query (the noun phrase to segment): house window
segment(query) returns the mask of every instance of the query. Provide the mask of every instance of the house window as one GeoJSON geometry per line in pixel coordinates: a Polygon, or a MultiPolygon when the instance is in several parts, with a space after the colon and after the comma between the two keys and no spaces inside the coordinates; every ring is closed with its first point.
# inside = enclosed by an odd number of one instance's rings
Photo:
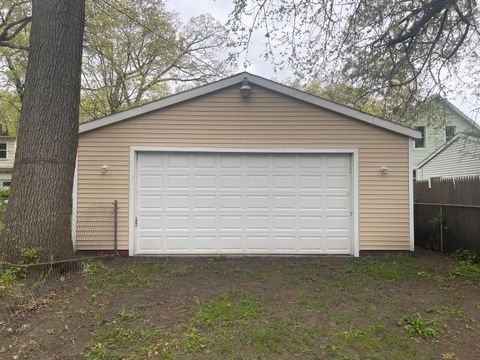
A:
{"type": "Polygon", "coordinates": [[[456,131],[455,132],[456,128],[455,126],[446,126],[445,131],[445,141],[447,142],[451,140],[455,135],[456,131]]]}
{"type": "Polygon", "coordinates": [[[7,159],[7,143],[0,143],[0,159],[7,159]]]}
{"type": "Polygon", "coordinates": [[[416,149],[421,148],[425,148],[425,133],[426,129],[425,126],[417,126],[416,125],[415,130],[421,133],[421,138],[419,139],[415,139],[415,147],[416,149]]]}
{"type": "Polygon", "coordinates": [[[11,180],[2,180],[0,181],[1,187],[11,187],[11,180]]]}

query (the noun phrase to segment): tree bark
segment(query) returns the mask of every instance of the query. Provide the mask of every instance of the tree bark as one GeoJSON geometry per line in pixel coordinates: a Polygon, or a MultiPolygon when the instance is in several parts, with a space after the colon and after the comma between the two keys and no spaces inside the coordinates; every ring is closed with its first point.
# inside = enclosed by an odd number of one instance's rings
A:
{"type": "Polygon", "coordinates": [[[12,190],[7,208],[6,219],[7,234],[3,238],[5,251],[11,256],[18,253],[21,248],[39,248],[43,258],[59,260],[71,257],[73,253],[71,234],[72,192],[78,137],[80,91],[83,35],[85,19],[85,0],[32,0],[32,19],[29,56],[12,183],[12,190]]]}

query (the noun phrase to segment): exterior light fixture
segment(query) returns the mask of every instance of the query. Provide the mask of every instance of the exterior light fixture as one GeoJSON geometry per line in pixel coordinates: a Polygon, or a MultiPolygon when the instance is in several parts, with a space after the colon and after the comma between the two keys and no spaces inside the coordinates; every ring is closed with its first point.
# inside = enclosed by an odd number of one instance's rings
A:
{"type": "Polygon", "coordinates": [[[383,176],[387,176],[389,172],[388,168],[386,166],[382,166],[380,169],[380,171],[383,176]]]}
{"type": "Polygon", "coordinates": [[[240,89],[240,90],[242,97],[246,98],[250,96],[251,92],[251,87],[247,78],[245,77],[242,82],[240,89]]]}
{"type": "Polygon", "coordinates": [[[101,172],[102,174],[106,174],[108,170],[108,165],[103,165],[101,168],[101,172]]]}

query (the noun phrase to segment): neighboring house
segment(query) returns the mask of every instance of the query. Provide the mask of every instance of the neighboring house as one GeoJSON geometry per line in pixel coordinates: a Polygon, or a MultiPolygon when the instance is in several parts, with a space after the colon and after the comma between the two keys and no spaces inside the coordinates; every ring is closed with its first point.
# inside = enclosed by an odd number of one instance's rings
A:
{"type": "Polygon", "coordinates": [[[480,175],[480,138],[469,134],[459,133],[432,153],[432,154],[417,165],[417,180],[427,180],[433,178],[450,178],[457,177],[476,176],[480,175]]]}
{"type": "MultiPolygon", "coordinates": [[[[103,118],[81,124],[74,192],[74,210],[103,202],[118,200],[118,248],[133,255],[198,254],[350,254],[358,257],[359,250],[413,250],[413,197],[412,158],[413,140],[421,135],[412,129],[352,109],[248,73],[241,73],[231,77],[103,118]]],[[[94,250],[103,248],[97,242],[75,240],[76,250],[94,250]]]]}
{"type": "Polygon", "coordinates": [[[471,119],[457,108],[450,102],[439,96],[434,96],[432,103],[432,111],[429,112],[430,118],[416,121],[414,128],[422,134],[422,138],[415,141],[413,156],[413,163],[415,169],[419,164],[427,158],[436,150],[454,137],[457,133],[480,134],[480,127],[471,119]]]}
{"type": "Polygon", "coordinates": [[[15,155],[16,145],[16,137],[14,136],[0,135],[0,187],[10,187],[15,155]]]}

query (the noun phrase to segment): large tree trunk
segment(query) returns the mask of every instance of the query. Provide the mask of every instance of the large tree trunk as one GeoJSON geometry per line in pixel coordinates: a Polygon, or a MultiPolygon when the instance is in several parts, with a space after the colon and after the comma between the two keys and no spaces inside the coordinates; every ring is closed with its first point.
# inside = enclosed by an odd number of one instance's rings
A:
{"type": "Polygon", "coordinates": [[[63,259],[73,256],[71,236],[72,193],[78,138],[80,90],[83,34],[85,19],[85,0],[33,0],[29,58],[25,84],[25,90],[21,115],[11,193],[6,215],[7,235],[2,246],[11,255],[19,249],[36,247],[40,249],[43,258],[63,259]]]}

